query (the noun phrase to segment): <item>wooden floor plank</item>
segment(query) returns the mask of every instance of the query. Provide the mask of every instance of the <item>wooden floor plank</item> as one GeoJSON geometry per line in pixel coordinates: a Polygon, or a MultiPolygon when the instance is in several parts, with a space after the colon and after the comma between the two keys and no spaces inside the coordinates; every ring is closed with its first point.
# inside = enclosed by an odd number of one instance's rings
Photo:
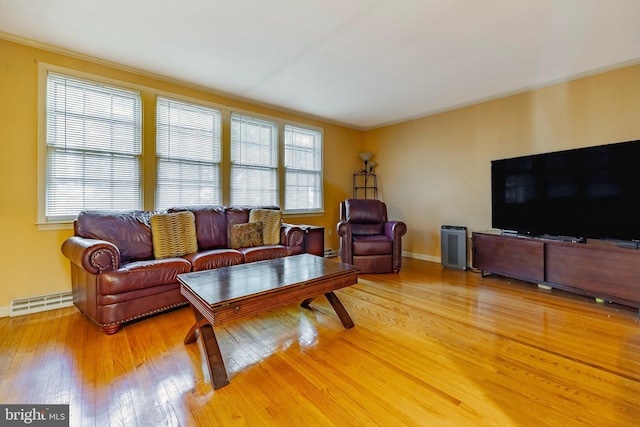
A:
{"type": "Polygon", "coordinates": [[[309,310],[296,305],[231,322],[215,329],[231,382],[220,390],[212,390],[200,341],[184,346],[183,339],[195,319],[189,306],[126,325],[117,333],[108,337],[73,307],[18,317],[0,319],[0,403],[70,403],[71,426],[315,425],[560,426],[635,426],[640,418],[640,326],[635,309],[598,303],[590,299],[497,276],[482,277],[476,272],[445,269],[432,262],[406,259],[400,274],[360,275],[359,284],[336,292],[356,326],[346,331],[326,298],[315,298],[309,310]]]}

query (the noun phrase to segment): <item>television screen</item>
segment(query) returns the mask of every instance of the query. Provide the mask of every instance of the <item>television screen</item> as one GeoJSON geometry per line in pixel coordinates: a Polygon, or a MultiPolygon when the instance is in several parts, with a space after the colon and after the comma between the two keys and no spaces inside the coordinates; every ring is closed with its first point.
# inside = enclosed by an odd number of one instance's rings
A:
{"type": "Polygon", "coordinates": [[[640,240],[640,215],[635,209],[640,193],[640,175],[637,170],[640,159],[640,140],[613,144],[491,161],[492,199],[492,227],[523,234],[536,235],[566,236],[574,238],[594,238],[628,240],[640,240]]]}

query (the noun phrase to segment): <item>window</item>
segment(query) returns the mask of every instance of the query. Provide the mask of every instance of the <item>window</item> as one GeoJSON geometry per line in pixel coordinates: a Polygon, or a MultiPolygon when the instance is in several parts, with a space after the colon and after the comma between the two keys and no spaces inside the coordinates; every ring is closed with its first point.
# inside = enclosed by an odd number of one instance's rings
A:
{"type": "Polygon", "coordinates": [[[231,205],[264,206],[278,205],[278,161],[277,140],[278,128],[277,123],[257,118],[231,113],[231,205]]]}
{"type": "Polygon", "coordinates": [[[73,220],[82,209],[140,209],[142,202],[141,176],[142,128],[142,105],[140,92],[117,88],[102,84],[49,72],[47,76],[46,95],[46,158],[45,219],[51,222],[73,220]]]}
{"type": "Polygon", "coordinates": [[[299,211],[320,210],[322,206],[322,139],[321,132],[313,130],[287,125],[284,130],[285,146],[285,211],[299,211]]]}
{"type": "Polygon", "coordinates": [[[241,111],[186,98],[176,99],[153,88],[38,62],[38,226],[42,229],[68,228],[81,210],[163,210],[173,206],[198,205],[277,206],[290,213],[317,213],[323,210],[323,131],[319,128],[287,122],[278,118],[241,111]],[[155,136],[144,131],[144,126],[155,128],[155,136]],[[143,104],[142,98],[149,99],[154,97],[157,101],[143,104]],[[142,111],[155,106],[155,111],[142,111]]]}
{"type": "Polygon", "coordinates": [[[157,102],[157,124],[156,151],[158,157],[156,195],[156,209],[165,209],[172,206],[183,205],[218,205],[222,203],[220,174],[221,144],[221,113],[216,109],[189,103],[158,97],[157,102]]]}

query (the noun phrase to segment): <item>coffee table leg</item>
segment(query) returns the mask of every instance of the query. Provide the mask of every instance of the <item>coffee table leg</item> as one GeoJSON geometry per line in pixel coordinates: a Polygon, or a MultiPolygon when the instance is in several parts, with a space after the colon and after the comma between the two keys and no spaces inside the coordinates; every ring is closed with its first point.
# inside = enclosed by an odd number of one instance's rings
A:
{"type": "Polygon", "coordinates": [[[218,389],[229,384],[229,380],[216,337],[212,325],[192,306],[196,319],[196,323],[191,329],[185,338],[185,344],[195,341],[197,337],[195,333],[196,328],[200,330],[200,335],[205,354],[207,360],[207,364],[209,369],[211,382],[214,389],[218,389]]]}
{"type": "Polygon", "coordinates": [[[301,306],[304,308],[311,309],[310,305],[311,303],[315,298],[315,297],[313,298],[309,298],[305,300],[301,303],[301,306]]]}
{"type": "Polygon", "coordinates": [[[338,298],[333,292],[325,293],[325,296],[328,300],[331,305],[341,321],[345,329],[349,329],[355,326],[348,313],[338,298]]]}
{"type": "MultiPolygon", "coordinates": [[[[185,345],[197,341],[198,335],[198,331],[202,325],[209,323],[206,319],[202,318],[198,321],[197,320],[186,335],[183,341],[185,345]]],[[[197,314],[196,317],[197,319],[197,314]]]]}
{"type": "Polygon", "coordinates": [[[211,381],[214,389],[218,389],[230,383],[227,374],[215,334],[213,328],[209,323],[200,327],[203,346],[204,347],[210,372],[211,381]]]}

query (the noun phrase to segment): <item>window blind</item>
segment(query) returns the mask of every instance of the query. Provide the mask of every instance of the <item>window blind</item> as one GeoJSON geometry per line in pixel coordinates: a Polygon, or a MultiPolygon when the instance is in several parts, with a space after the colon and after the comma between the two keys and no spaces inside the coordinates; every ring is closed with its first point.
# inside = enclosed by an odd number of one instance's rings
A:
{"type": "Polygon", "coordinates": [[[294,126],[286,125],[284,130],[285,146],[285,210],[292,211],[317,210],[322,209],[322,134],[318,131],[294,126]]]}
{"type": "Polygon", "coordinates": [[[277,138],[278,128],[276,123],[257,118],[231,113],[231,204],[249,206],[278,206],[278,176],[277,172],[278,160],[278,151],[277,138]]]}
{"type": "Polygon", "coordinates": [[[46,93],[46,187],[45,213],[47,221],[63,221],[75,218],[80,211],[86,209],[140,209],[142,199],[140,158],[142,149],[142,105],[140,92],[119,88],[54,73],[48,73],[46,93]]]}
{"type": "Polygon", "coordinates": [[[218,205],[222,203],[221,196],[220,164],[221,154],[221,112],[213,108],[159,97],[157,101],[157,123],[156,150],[158,158],[157,168],[156,209],[163,209],[178,205],[218,205]]]}

